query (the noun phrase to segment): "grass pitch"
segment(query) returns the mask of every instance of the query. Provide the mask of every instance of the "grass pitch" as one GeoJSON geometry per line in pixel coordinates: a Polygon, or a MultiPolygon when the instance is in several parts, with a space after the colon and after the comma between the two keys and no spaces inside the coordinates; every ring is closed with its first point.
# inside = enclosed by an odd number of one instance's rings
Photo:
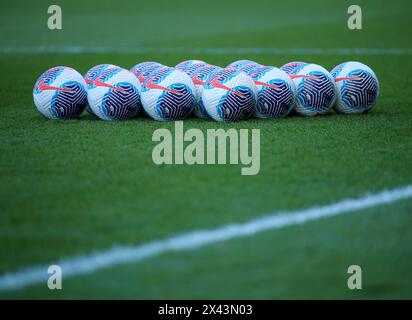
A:
{"type": "MultiPolygon", "coordinates": [[[[51,263],[61,258],[105,249],[115,245],[138,244],[195,229],[211,228],[232,222],[240,222],[275,211],[297,209],[326,204],[375,191],[412,183],[412,133],[411,54],[318,55],[292,54],[286,56],[257,52],[248,55],[235,52],[239,48],[412,48],[408,30],[412,6],[406,1],[362,1],[363,31],[349,31],[346,26],[348,1],[295,1],[293,5],[266,0],[251,4],[246,1],[210,1],[202,6],[192,1],[123,2],[63,1],[63,31],[51,31],[46,28],[48,2],[7,3],[0,14],[0,85],[0,274],[39,264],[51,263]],[[120,122],[102,122],[84,114],[79,121],[47,121],[40,116],[32,103],[32,88],[37,77],[53,65],[68,65],[83,73],[97,63],[112,63],[128,68],[141,61],[152,60],[171,66],[190,57],[223,66],[234,60],[248,58],[263,64],[279,66],[294,60],[315,62],[329,69],[346,60],[358,60],[370,66],[377,74],[381,86],[379,102],[369,114],[352,116],[330,115],[310,118],[290,117],[277,121],[254,120],[225,124],[191,118],[184,122],[185,128],[261,128],[261,170],[257,176],[240,176],[240,166],[155,166],[151,159],[153,131],[161,127],[173,130],[174,123],[162,123],[143,118],[120,122]],[[82,48],[106,47],[103,53],[62,53],[67,45],[82,48]],[[188,53],[194,48],[233,48],[224,53],[188,53]],[[61,53],[30,53],[34,46],[52,46],[61,53]],[[11,48],[19,48],[26,53],[5,53],[11,48]],[[147,52],[129,52],[143,47],[147,52]],[[166,53],[164,48],[180,49],[166,53]]],[[[336,217],[209,246],[195,251],[165,254],[142,262],[105,269],[89,275],[63,280],[63,291],[50,291],[45,284],[0,294],[1,298],[364,298],[412,298],[412,240],[412,200],[405,201],[336,217]],[[351,264],[361,265],[363,270],[363,290],[348,291],[346,269],[351,264]]]]}

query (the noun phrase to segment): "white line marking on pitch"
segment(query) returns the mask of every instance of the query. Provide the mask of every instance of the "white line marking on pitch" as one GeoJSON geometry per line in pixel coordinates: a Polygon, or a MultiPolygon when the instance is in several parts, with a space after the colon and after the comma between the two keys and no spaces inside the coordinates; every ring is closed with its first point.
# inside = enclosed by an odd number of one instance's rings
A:
{"type": "MultiPolygon", "coordinates": [[[[190,250],[211,244],[236,238],[250,236],[267,230],[283,228],[292,225],[300,224],[319,219],[338,215],[394,202],[412,197],[412,184],[401,188],[383,191],[373,194],[368,194],[360,198],[343,200],[333,204],[301,210],[271,214],[242,223],[225,225],[214,229],[206,230],[199,230],[181,234],[176,236],[139,245],[114,247],[104,251],[95,252],[88,255],[67,258],[56,263],[62,268],[62,274],[64,279],[78,275],[89,274],[101,269],[117,265],[139,261],[170,251],[190,250]]],[[[23,288],[30,285],[47,283],[47,270],[49,265],[31,267],[12,273],[0,275],[0,291],[6,291],[23,288]]]]}
{"type": "Polygon", "coordinates": [[[408,55],[412,54],[412,48],[229,48],[199,48],[169,47],[134,47],[120,46],[116,47],[110,46],[0,46],[0,53],[5,54],[27,53],[31,54],[35,53],[39,54],[44,53],[59,53],[70,54],[93,53],[97,54],[102,53],[149,54],[147,53],[167,54],[189,54],[193,55],[198,54],[224,55],[225,54],[248,55],[258,55],[262,54],[273,55],[284,55],[288,54],[293,55],[408,55]]]}

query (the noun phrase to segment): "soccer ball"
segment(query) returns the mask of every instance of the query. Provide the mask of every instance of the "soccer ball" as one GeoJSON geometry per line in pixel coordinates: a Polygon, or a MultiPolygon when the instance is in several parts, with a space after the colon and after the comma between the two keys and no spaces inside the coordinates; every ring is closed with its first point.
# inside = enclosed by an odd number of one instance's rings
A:
{"type": "Polygon", "coordinates": [[[130,69],[130,70],[139,80],[142,85],[144,81],[145,81],[147,77],[149,77],[152,72],[160,68],[165,67],[165,66],[159,63],[155,62],[144,62],[142,63],[136,64],[135,66],[130,69]]]}
{"type": "Polygon", "coordinates": [[[235,69],[235,70],[240,71],[242,71],[249,75],[251,75],[257,71],[266,67],[261,65],[255,64],[251,64],[251,63],[249,64],[245,64],[236,68],[235,69]]]}
{"type": "Polygon", "coordinates": [[[140,95],[139,93],[141,86],[137,78],[129,71],[119,67],[111,67],[113,68],[108,68],[95,78],[92,86],[89,86],[88,93],[88,102],[90,107],[95,115],[104,120],[119,120],[133,118],[138,112],[141,107],[140,95]]]}
{"type": "Polygon", "coordinates": [[[352,114],[366,112],[370,110],[374,105],[377,99],[379,92],[379,82],[374,72],[367,66],[359,62],[349,61],[351,62],[345,62],[335,67],[331,72],[334,79],[337,91],[337,99],[334,108],[338,113],[352,114]]]}
{"type": "Polygon", "coordinates": [[[88,86],[93,86],[93,82],[102,72],[108,68],[113,68],[117,67],[117,68],[119,67],[111,64],[100,64],[93,67],[86,72],[84,76],[85,81],[88,86]]]}
{"type": "Polygon", "coordinates": [[[175,68],[186,73],[187,74],[191,77],[195,74],[196,71],[205,66],[208,65],[206,62],[199,60],[186,60],[176,65],[175,68]]]}
{"type": "Polygon", "coordinates": [[[235,61],[229,64],[226,68],[232,68],[237,70],[238,68],[243,67],[246,65],[250,65],[259,66],[261,65],[255,62],[256,61],[248,60],[237,60],[239,61],[235,61]]]}
{"type": "Polygon", "coordinates": [[[40,113],[47,118],[52,119],[69,119],[78,118],[85,108],[87,101],[87,85],[81,74],[71,68],[62,66],[58,66],[50,69],[43,73],[37,80],[34,87],[33,94],[34,103],[40,113]]]}
{"type": "Polygon", "coordinates": [[[205,66],[197,70],[192,77],[192,80],[195,86],[196,90],[196,102],[195,107],[193,112],[196,116],[201,118],[210,119],[208,114],[201,103],[201,97],[205,83],[217,72],[224,69],[219,67],[211,65],[205,65],[205,66]]]}
{"type": "Polygon", "coordinates": [[[289,74],[295,85],[297,92],[297,97],[294,109],[296,113],[306,116],[318,115],[327,113],[334,105],[336,98],[336,91],[333,77],[326,69],[321,66],[314,64],[305,64],[297,67],[289,74]]]}
{"type": "Polygon", "coordinates": [[[164,67],[153,72],[150,77],[143,83],[141,94],[142,98],[142,102],[144,109],[149,116],[156,120],[162,121],[169,120],[178,120],[186,118],[190,115],[194,108],[196,96],[195,87],[190,77],[185,73],[175,68],[168,67],[164,67]]]}
{"type": "Polygon", "coordinates": [[[288,74],[291,74],[301,67],[307,64],[306,62],[302,62],[294,61],[295,62],[291,62],[287,63],[281,67],[279,68],[284,71],[288,74]]]}
{"type": "Polygon", "coordinates": [[[186,68],[188,66],[195,64],[205,64],[207,63],[201,60],[186,60],[179,63],[174,67],[177,69],[186,68]]]}
{"type": "Polygon", "coordinates": [[[254,115],[259,118],[279,118],[284,117],[290,113],[294,105],[296,97],[296,91],[295,86],[292,80],[286,72],[276,67],[266,67],[264,68],[260,68],[259,71],[252,74],[252,78],[253,78],[258,91],[257,105],[255,109],[254,115]]]}
{"type": "MultiPolygon", "coordinates": [[[[117,67],[117,66],[110,64],[100,64],[95,66],[88,70],[84,76],[84,80],[85,80],[88,87],[93,87],[93,82],[102,72],[108,68],[113,68],[117,67]]],[[[93,112],[89,105],[90,104],[87,104],[86,109],[87,112],[95,116],[96,116],[93,112]]]]}
{"type": "Polygon", "coordinates": [[[206,110],[210,117],[217,121],[234,121],[243,120],[249,118],[252,114],[256,105],[257,89],[252,78],[243,72],[230,69],[223,69],[223,70],[216,72],[205,85],[202,93],[201,100],[202,107],[206,110]]]}
{"type": "Polygon", "coordinates": [[[230,64],[225,68],[230,69],[232,69],[238,71],[242,71],[251,76],[253,73],[260,69],[264,68],[266,67],[262,65],[250,60],[239,60],[230,64]]]}

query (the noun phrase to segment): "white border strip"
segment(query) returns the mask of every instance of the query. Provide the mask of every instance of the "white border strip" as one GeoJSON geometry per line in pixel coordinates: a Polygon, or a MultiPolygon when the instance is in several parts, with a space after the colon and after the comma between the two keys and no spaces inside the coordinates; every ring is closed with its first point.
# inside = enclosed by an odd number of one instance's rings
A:
{"type": "MultiPolygon", "coordinates": [[[[68,258],[55,263],[61,267],[64,279],[78,275],[87,274],[106,268],[122,264],[140,261],[166,252],[175,251],[190,250],[227,240],[249,236],[268,230],[277,229],[293,225],[302,224],[315,220],[391,203],[412,197],[412,184],[407,186],[400,188],[367,195],[356,199],[348,199],[329,205],[301,210],[268,215],[242,223],[226,225],[210,230],[199,230],[182,234],[172,237],[135,246],[123,246],[111,248],[107,250],[93,253],[87,255],[68,258]]],[[[30,285],[46,283],[48,265],[32,267],[17,272],[6,274],[0,276],[0,291],[6,291],[23,288],[30,285]]]]}
{"type": "Polygon", "coordinates": [[[243,55],[259,55],[263,54],[270,55],[412,55],[412,48],[184,48],[162,47],[158,48],[152,47],[102,46],[0,46],[0,54],[40,54],[49,53],[54,54],[58,53],[63,54],[80,54],[84,53],[101,54],[116,54],[120,53],[127,54],[181,54],[194,55],[199,54],[222,55],[228,54],[243,55]]]}

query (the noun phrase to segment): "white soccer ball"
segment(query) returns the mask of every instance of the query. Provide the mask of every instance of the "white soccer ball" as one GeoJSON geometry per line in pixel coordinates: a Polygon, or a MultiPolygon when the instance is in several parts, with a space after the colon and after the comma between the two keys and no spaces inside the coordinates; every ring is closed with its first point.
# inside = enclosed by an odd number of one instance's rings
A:
{"type": "Polygon", "coordinates": [[[183,68],[190,65],[197,64],[208,64],[205,61],[193,59],[191,60],[186,60],[179,63],[174,67],[177,68],[183,68]]]}
{"type": "Polygon", "coordinates": [[[336,98],[336,90],[333,77],[326,69],[319,65],[313,64],[305,64],[297,67],[289,74],[295,85],[297,93],[297,97],[294,109],[296,113],[306,116],[318,115],[327,113],[334,105],[336,98]]]}
{"type": "Polygon", "coordinates": [[[224,69],[218,72],[205,84],[200,102],[210,117],[217,121],[235,121],[247,119],[252,115],[257,101],[257,89],[252,78],[243,72],[230,69],[224,69]]]}
{"type": "Polygon", "coordinates": [[[359,62],[349,61],[336,66],[331,72],[331,73],[334,78],[337,91],[337,99],[334,108],[339,113],[351,114],[367,112],[374,106],[379,94],[379,82],[373,70],[366,65],[359,62]]]}
{"type": "Polygon", "coordinates": [[[152,72],[165,66],[157,62],[153,62],[152,61],[148,62],[145,62],[137,64],[129,70],[139,79],[139,80],[141,84],[143,84],[145,80],[149,77],[152,72]]]}
{"type": "Polygon", "coordinates": [[[112,68],[108,68],[95,78],[92,85],[88,88],[88,102],[94,114],[104,120],[120,120],[133,118],[138,112],[141,107],[140,94],[141,85],[136,77],[129,71],[119,67],[114,67],[112,68]]]}
{"type": "Polygon", "coordinates": [[[205,66],[208,65],[207,63],[201,60],[186,60],[176,65],[175,68],[186,73],[187,74],[191,77],[196,71],[205,66]]]}
{"type": "Polygon", "coordinates": [[[236,69],[236,70],[245,66],[248,65],[260,66],[260,64],[254,61],[250,60],[238,60],[229,64],[226,68],[231,68],[236,69]]]}
{"type": "Polygon", "coordinates": [[[91,68],[85,73],[84,78],[88,86],[92,86],[93,84],[94,79],[98,76],[105,70],[108,68],[113,68],[117,67],[118,69],[118,66],[111,64],[100,64],[91,68]]]}
{"type": "Polygon", "coordinates": [[[201,118],[210,119],[210,118],[200,101],[204,86],[211,77],[217,72],[224,69],[219,67],[211,65],[207,65],[197,70],[193,75],[192,80],[196,89],[196,102],[195,107],[193,112],[196,116],[201,118]]]}
{"type": "Polygon", "coordinates": [[[265,66],[256,64],[245,64],[236,68],[235,69],[235,70],[240,71],[242,71],[251,76],[251,75],[259,70],[264,69],[265,66]]]}
{"type": "Polygon", "coordinates": [[[87,101],[86,83],[81,74],[71,68],[62,66],[58,66],[50,69],[43,73],[37,80],[34,87],[33,94],[34,103],[40,113],[50,119],[69,119],[78,118],[85,108],[87,101]]]}
{"type": "Polygon", "coordinates": [[[294,83],[288,74],[284,71],[275,67],[267,67],[265,68],[259,68],[259,70],[251,75],[254,81],[258,91],[257,105],[255,109],[254,115],[259,118],[279,118],[287,116],[293,108],[296,98],[296,91],[294,83]]]}
{"type": "MultiPolygon", "coordinates": [[[[95,66],[90,69],[85,73],[84,78],[88,87],[93,87],[93,82],[102,72],[108,68],[113,68],[117,67],[117,66],[110,64],[100,64],[95,66]]],[[[86,111],[91,114],[95,116],[96,116],[93,112],[88,103],[87,104],[86,111]]]]}
{"type": "Polygon", "coordinates": [[[309,63],[297,61],[294,61],[292,62],[287,63],[280,67],[280,69],[284,71],[288,74],[291,74],[299,68],[309,63]]]}
{"type": "Polygon", "coordinates": [[[196,90],[192,80],[186,73],[175,68],[168,67],[164,67],[153,72],[150,77],[143,83],[141,94],[142,102],[144,109],[149,116],[156,120],[162,121],[171,120],[178,120],[186,118],[192,113],[196,100],[196,90]]]}

